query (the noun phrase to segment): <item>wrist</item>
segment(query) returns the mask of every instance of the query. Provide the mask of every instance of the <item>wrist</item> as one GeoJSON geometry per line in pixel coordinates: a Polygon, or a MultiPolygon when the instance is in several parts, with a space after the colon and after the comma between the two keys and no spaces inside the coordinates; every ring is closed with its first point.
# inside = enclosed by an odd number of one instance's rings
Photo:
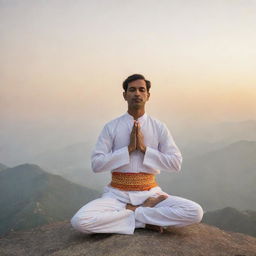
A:
{"type": "Polygon", "coordinates": [[[144,153],[146,152],[146,147],[145,146],[141,148],[141,152],[144,153]]]}
{"type": "Polygon", "coordinates": [[[128,148],[128,152],[130,153],[134,151],[135,150],[134,147],[129,145],[128,148]]]}

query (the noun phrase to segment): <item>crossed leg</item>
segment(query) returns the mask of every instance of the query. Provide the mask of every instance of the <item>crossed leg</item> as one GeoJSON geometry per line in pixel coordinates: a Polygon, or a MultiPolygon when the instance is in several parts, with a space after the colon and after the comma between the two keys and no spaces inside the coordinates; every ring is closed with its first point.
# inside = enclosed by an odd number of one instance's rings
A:
{"type": "MultiPolygon", "coordinates": [[[[142,205],[136,206],[133,205],[128,203],[126,206],[126,209],[131,209],[129,210],[135,211],[138,207],[142,206],[143,207],[154,207],[159,203],[164,200],[168,198],[168,196],[166,195],[161,195],[157,197],[150,197],[146,199],[142,205]]],[[[137,220],[136,221],[136,227],[149,229],[157,231],[161,233],[163,232],[163,227],[161,226],[154,225],[150,224],[142,223],[137,220]]]]}
{"type": "Polygon", "coordinates": [[[87,204],[80,209],[78,211],[73,217],[71,221],[72,226],[77,230],[83,233],[112,233],[129,234],[133,234],[135,227],[135,223],[134,212],[125,208],[125,204],[114,198],[100,198],[92,201],[87,204]]]}
{"type": "Polygon", "coordinates": [[[134,212],[135,214],[135,219],[140,222],[152,225],[161,226],[161,227],[172,226],[180,227],[200,222],[203,216],[203,211],[200,205],[190,200],[183,198],[175,196],[169,196],[165,199],[158,203],[153,207],[141,206],[136,208],[134,212]]]}
{"type": "Polygon", "coordinates": [[[126,203],[121,202],[114,198],[101,198],[91,201],[80,209],[71,220],[72,226],[79,231],[85,233],[110,233],[133,234],[135,227],[145,227],[145,225],[152,225],[161,227],[168,226],[174,226],[179,227],[200,222],[203,215],[203,211],[200,205],[190,200],[174,196],[168,196],[166,199],[160,200],[152,207],[152,200],[146,200],[142,206],[133,206],[135,209],[128,208],[126,203]]]}

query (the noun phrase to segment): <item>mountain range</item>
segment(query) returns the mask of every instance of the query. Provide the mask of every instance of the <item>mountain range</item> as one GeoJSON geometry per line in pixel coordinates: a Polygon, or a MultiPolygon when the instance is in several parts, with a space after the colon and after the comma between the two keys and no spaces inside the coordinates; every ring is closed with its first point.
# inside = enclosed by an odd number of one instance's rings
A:
{"type": "MultiPolygon", "coordinates": [[[[255,197],[253,196],[256,192],[255,185],[256,180],[254,168],[256,160],[255,156],[256,124],[255,119],[242,122],[227,122],[200,129],[191,127],[185,129],[180,133],[184,135],[178,144],[180,146],[183,156],[182,170],[179,174],[173,173],[171,174],[162,172],[157,178],[161,187],[167,192],[174,195],[179,195],[199,202],[205,210],[210,211],[219,209],[228,206],[243,210],[251,209],[256,211],[255,197]],[[186,130],[190,130],[185,137],[184,133],[186,130]]],[[[56,146],[54,150],[49,148],[38,155],[35,150],[34,157],[29,158],[29,161],[39,165],[45,170],[50,173],[60,175],[72,182],[100,191],[110,180],[110,173],[102,173],[96,174],[91,171],[90,162],[90,153],[93,146],[92,137],[85,143],[79,143],[60,148],[56,146]]],[[[5,146],[9,144],[6,141],[6,145],[1,145],[1,156],[10,155],[5,152],[5,146]]],[[[0,170],[6,169],[6,166],[0,166],[0,170]]]]}
{"type": "Polygon", "coordinates": [[[1,163],[0,164],[0,171],[1,171],[8,168],[8,167],[1,163]]]}
{"type": "Polygon", "coordinates": [[[49,150],[45,152],[38,155],[31,159],[31,162],[36,163],[48,172],[62,176],[66,179],[84,186],[101,191],[102,191],[103,186],[110,182],[110,173],[102,173],[95,175],[91,170],[90,157],[90,153],[92,149],[93,145],[89,143],[77,143],[58,149],[60,150],[49,150]]]}
{"type": "MultiPolygon", "coordinates": [[[[220,209],[228,206],[236,208],[239,210],[248,210],[246,209],[256,210],[256,199],[254,195],[256,192],[255,183],[256,185],[256,174],[255,170],[256,162],[256,141],[250,141],[242,140],[208,152],[199,154],[195,157],[183,156],[183,161],[181,173],[168,173],[162,172],[157,177],[160,186],[168,193],[185,197],[199,202],[205,210],[210,211],[220,209]]],[[[44,157],[38,158],[38,163],[46,168],[48,172],[53,172],[58,174],[73,182],[78,183],[84,186],[101,191],[104,186],[110,182],[110,173],[100,173],[96,174],[91,171],[89,162],[82,161],[83,157],[87,148],[85,144],[79,144],[68,147],[56,152],[49,152],[49,158],[46,153],[44,157]],[[77,159],[77,156],[82,159],[77,159]]]]}
{"type": "MultiPolygon", "coordinates": [[[[179,129],[176,130],[175,135],[177,134],[178,144],[185,158],[193,158],[212,151],[218,150],[236,142],[241,141],[256,141],[256,120],[246,120],[248,121],[234,122],[225,122],[209,124],[204,126],[189,126],[183,127],[182,131],[179,129]]],[[[170,128],[172,127],[170,124],[170,128]]]]}
{"type": "Polygon", "coordinates": [[[256,211],[246,210],[248,211],[238,211],[238,210],[231,207],[226,207],[226,208],[210,212],[207,212],[204,214],[202,222],[207,224],[212,225],[224,230],[229,231],[237,232],[247,234],[256,237],[256,211]]]}
{"type": "Polygon", "coordinates": [[[46,172],[38,166],[33,164],[24,164],[15,167],[5,169],[0,172],[0,236],[12,230],[28,229],[36,226],[63,220],[71,218],[76,211],[87,202],[97,197],[99,192],[73,183],[59,176],[50,174],[46,172]]]}
{"type": "Polygon", "coordinates": [[[210,211],[223,208],[228,206],[236,208],[239,210],[248,210],[246,209],[256,210],[256,185],[256,174],[255,170],[256,162],[256,142],[252,141],[239,141],[217,150],[203,154],[200,156],[188,159],[184,158],[181,172],[170,174],[162,172],[158,177],[159,184],[168,193],[185,197],[199,202],[205,210],[210,211]]]}
{"type": "MultiPolygon", "coordinates": [[[[0,172],[0,205],[1,209],[0,218],[0,235],[4,235],[12,230],[18,230],[29,229],[49,223],[69,219],[82,205],[98,196],[98,192],[78,185],[70,182],[57,175],[53,175],[46,172],[36,165],[30,164],[24,164],[11,168],[6,168],[0,172]]],[[[204,215],[203,222],[220,228],[225,230],[244,233],[252,236],[256,236],[256,211],[249,210],[245,211],[240,211],[231,207],[227,207],[216,211],[207,211],[204,215]]]]}

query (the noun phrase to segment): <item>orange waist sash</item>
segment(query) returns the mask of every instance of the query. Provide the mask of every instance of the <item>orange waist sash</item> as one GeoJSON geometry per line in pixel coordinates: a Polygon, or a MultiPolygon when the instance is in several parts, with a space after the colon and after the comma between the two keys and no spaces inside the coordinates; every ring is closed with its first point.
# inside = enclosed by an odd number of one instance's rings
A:
{"type": "Polygon", "coordinates": [[[154,187],[158,186],[158,185],[155,180],[155,175],[153,174],[145,173],[139,172],[141,173],[128,173],[116,172],[112,172],[112,180],[110,184],[113,187],[121,190],[132,191],[143,191],[148,190],[154,187]]]}

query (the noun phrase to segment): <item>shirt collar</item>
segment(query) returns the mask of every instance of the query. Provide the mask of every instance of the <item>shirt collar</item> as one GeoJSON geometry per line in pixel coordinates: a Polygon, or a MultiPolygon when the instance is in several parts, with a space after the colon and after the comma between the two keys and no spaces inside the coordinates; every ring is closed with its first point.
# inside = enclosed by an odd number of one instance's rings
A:
{"type": "MultiPolygon", "coordinates": [[[[147,115],[145,112],[141,117],[138,118],[139,123],[140,122],[143,122],[145,119],[146,121],[147,115]]],[[[133,121],[134,119],[132,115],[131,115],[127,112],[126,111],[125,115],[129,120],[133,121]]]]}

